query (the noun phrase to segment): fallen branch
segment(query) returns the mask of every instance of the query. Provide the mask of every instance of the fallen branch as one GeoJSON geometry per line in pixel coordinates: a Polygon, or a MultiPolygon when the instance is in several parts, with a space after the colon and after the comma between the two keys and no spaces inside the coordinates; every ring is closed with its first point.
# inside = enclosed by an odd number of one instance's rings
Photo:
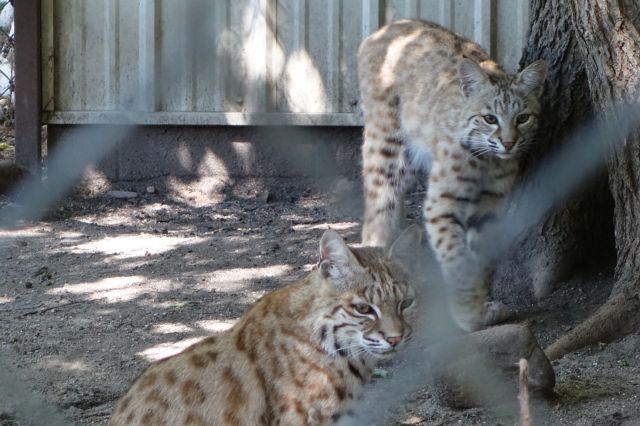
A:
{"type": "Polygon", "coordinates": [[[519,393],[518,397],[520,405],[520,426],[533,426],[530,413],[529,404],[528,379],[529,373],[527,360],[523,358],[519,360],[519,393]]]}
{"type": "Polygon", "coordinates": [[[56,309],[82,303],[86,302],[83,300],[74,300],[76,301],[71,301],[38,309],[32,310],[22,313],[22,316],[27,316],[31,315],[40,314],[56,309]]]}

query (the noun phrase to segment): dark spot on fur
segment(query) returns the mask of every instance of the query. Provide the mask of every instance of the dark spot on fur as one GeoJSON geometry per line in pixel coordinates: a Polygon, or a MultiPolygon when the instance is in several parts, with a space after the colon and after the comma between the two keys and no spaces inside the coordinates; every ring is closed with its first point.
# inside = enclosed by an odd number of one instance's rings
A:
{"type": "Polygon", "coordinates": [[[139,380],[138,384],[141,389],[143,389],[151,386],[155,383],[157,378],[155,373],[153,372],[148,372],[142,376],[139,380]]]}
{"type": "Polygon", "coordinates": [[[241,352],[245,352],[246,348],[244,340],[244,336],[247,324],[245,324],[240,329],[236,337],[236,349],[241,352]]]}
{"type": "Polygon", "coordinates": [[[485,190],[483,190],[482,192],[481,190],[480,196],[486,197],[499,198],[503,197],[504,195],[503,193],[485,190]]]}
{"type": "Polygon", "coordinates": [[[397,157],[398,153],[395,151],[391,150],[387,148],[383,148],[379,151],[382,156],[386,158],[393,158],[397,157]]]}
{"type": "Polygon", "coordinates": [[[180,387],[180,391],[183,403],[187,405],[202,404],[206,399],[206,395],[198,383],[193,380],[186,380],[180,387]]]}
{"type": "Polygon", "coordinates": [[[203,355],[199,354],[194,354],[190,356],[189,356],[188,360],[189,364],[198,369],[200,369],[205,368],[208,362],[206,358],[203,355]]]}
{"type": "Polygon", "coordinates": [[[336,395],[340,401],[344,400],[346,395],[346,391],[344,387],[345,386],[338,385],[334,385],[334,388],[336,395]]]}
{"type": "Polygon", "coordinates": [[[214,345],[217,339],[215,336],[211,336],[202,340],[200,343],[201,346],[208,345],[214,345]]]}
{"type": "Polygon", "coordinates": [[[480,182],[478,180],[478,179],[472,177],[462,176],[457,176],[456,179],[461,182],[476,183],[480,182]]]}
{"type": "Polygon", "coordinates": [[[397,138],[393,137],[386,137],[385,140],[387,143],[398,146],[402,145],[403,143],[402,139],[397,138]]]}
{"type": "Polygon", "coordinates": [[[169,408],[169,404],[162,396],[161,392],[158,388],[154,388],[145,398],[145,402],[155,404],[157,409],[158,408],[162,410],[165,411],[169,408]]]}
{"type": "Polygon", "coordinates": [[[365,379],[362,375],[360,371],[350,362],[348,362],[348,367],[351,373],[359,379],[361,383],[365,383],[365,379]]]}
{"type": "Polygon", "coordinates": [[[240,424],[237,414],[241,411],[246,401],[246,396],[241,383],[239,380],[228,366],[222,373],[222,379],[228,387],[228,391],[225,398],[226,407],[224,414],[225,421],[230,424],[240,424]]]}
{"type": "Polygon", "coordinates": [[[121,401],[118,407],[117,412],[120,413],[124,412],[127,408],[131,400],[131,398],[132,397],[128,396],[121,401]]]}
{"type": "Polygon", "coordinates": [[[177,376],[174,370],[168,370],[164,372],[163,376],[164,380],[167,384],[171,386],[175,384],[177,381],[177,376]]]}
{"type": "Polygon", "coordinates": [[[193,412],[191,412],[187,414],[187,415],[184,422],[184,426],[207,426],[209,423],[201,416],[197,413],[193,412]]]}

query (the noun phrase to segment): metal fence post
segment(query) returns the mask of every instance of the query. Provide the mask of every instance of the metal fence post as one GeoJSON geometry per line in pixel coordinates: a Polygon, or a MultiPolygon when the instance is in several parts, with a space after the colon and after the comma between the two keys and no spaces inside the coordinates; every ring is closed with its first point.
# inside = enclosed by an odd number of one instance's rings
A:
{"type": "Polygon", "coordinates": [[[16,43],[15,52],[15,128],[16,162],[27,168],[33,173],[39,173],[40,169],[41,149],[41,54],[41,0],[20,0],[15,2],[15,39],[16,43]]]}

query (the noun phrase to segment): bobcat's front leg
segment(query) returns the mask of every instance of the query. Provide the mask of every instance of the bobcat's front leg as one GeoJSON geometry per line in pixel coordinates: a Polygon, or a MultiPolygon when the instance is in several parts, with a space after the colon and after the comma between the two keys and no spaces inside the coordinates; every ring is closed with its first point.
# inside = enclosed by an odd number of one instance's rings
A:
{"type": "Polygon", "coordinates": [[[467,331],[475,331],[487,325],[502,321],[510,316],[508,309],[500,302],[488,302],[489,292],[487,278],[487,268],[469,247],[467,235],[467,213],[473,209],[476,198],[442,186],[431,181],[428,195],[424,205],[424,214],[425,226],[432,246],[442,270],[450,297],[451,309],[454,318],[460,327],[467,331]]]}

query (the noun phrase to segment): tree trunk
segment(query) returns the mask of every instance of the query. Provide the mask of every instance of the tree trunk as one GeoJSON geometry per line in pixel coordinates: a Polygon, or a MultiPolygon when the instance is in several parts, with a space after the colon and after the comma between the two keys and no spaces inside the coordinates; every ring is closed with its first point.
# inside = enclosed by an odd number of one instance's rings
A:
{"type": "MultiPolygon", "coordinates": [[[[496,289],[504,288],[519,282],[526,282],[532,286],[537,297],[546,295],[555,284],[564,280],[581,264],[590,263],[595,259],[612,261],[614,254],[611,198],[608,193],[606,175],[604,171],[586,186],[589,190],[579,191],[525,238],[512,262],[500,267],[496,275],[496,289]]],[[[520,64],[521,68],[538,59],[546,59],[550,65],[543,98],[544,105],[540,123],[539,135],[535,150],[526,161],[524,177],[544,164],[544,160],[564,138],[592,116],[592,101],[582,56],[578,48],[578,41],[573,32],[569,3],[565,0],[531,0],[530,13],[532,21],[525,50],[520,64]]],[[[510,297],[499,293],[500,298],[510,297]]]]}
{"type": "MultiPolygon", "coordinates": [[[[605,117],[611,120],[609,107],[620,102],[638,102],[640,91],[640,35],[637,30],[640,26],[640,0],[589,0],[553,1],[535,0],[532,7],[533,15],[532,28],[545,25],[549,17],[538,12],[552,6],[554,16],[563,15],[554,22],[563,22],[567,25],[562,29],[572,41],[574,54],[582,64],[581,69],[570,70],[575,75],[586,76],[589,96],[599,119],[605,117]]],[[[607,160],[610,194],[613,200],[613,213],[616,254],[615,283],[608,301],[584,322],[551,345],[546,352],[550,359],[558,358],[569,352],[589,344],[601,341],[609,341],[635,330],[640,322],[640,217],[640,134],[636,133],[627,137],[624,145],[615,147],[607,160]]],[[[564,97],[574,110],[581,107],[581,101],[564,97]]],[[[562,43],[558,46],[548,45],[551,50],[563,47],[562,43]]],[[[560,28],[552,30],[557,34],[560,28]]]]}

